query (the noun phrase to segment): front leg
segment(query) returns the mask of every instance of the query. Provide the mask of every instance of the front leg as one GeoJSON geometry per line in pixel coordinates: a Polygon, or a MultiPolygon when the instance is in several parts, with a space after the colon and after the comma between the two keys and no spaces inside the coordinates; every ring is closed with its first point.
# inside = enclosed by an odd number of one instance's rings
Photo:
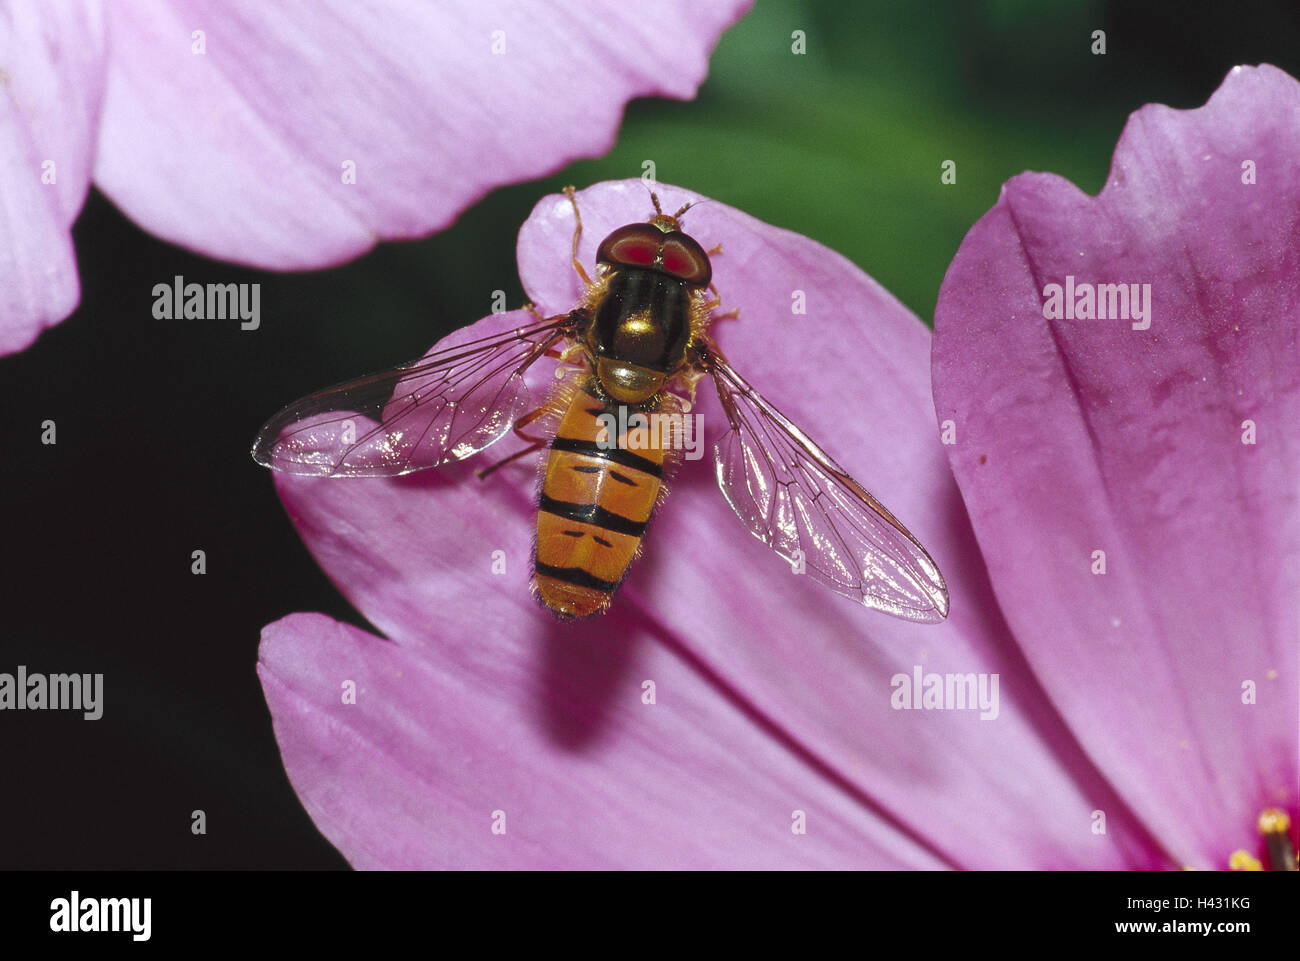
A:
{"type": "Polygon", "coordinates": [[[575,215],[575,229],[572,240],[571,254],[573,267],[580,277],[586,287],[592,287],[592,281],[586,272],[578,258],[578,248],[582,230],[582,224],[574,187],[566,186],[563,191],[570,201],[575,215]]]}

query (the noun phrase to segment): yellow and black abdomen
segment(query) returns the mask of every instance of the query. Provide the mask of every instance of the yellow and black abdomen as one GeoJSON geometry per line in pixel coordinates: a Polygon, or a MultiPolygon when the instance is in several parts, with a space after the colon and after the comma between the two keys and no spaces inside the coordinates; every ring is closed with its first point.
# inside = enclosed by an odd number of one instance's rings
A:
{"type": "Polygon", "coordinates": [[[605,610],[635,557],[662,486],[664,450],[657,430],[638,430],[636,449],[629,449],[628,436],[608,429],[614,423],[627,424],[629,412],[619,421],[619,403],[600,398],[591,382],[574,392],[549,451],[540,499],[535,564],[535,584],[542,601],[557,615],[582,618],[605,610]]]}

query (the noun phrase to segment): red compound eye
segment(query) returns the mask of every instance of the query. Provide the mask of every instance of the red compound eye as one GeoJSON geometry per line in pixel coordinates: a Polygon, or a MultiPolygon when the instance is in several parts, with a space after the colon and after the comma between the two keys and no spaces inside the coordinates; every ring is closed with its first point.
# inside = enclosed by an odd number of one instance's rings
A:
{"type": "Polygon", "coordinates": [[[648,224],[632,224],[620,228],[607,236],[598,249],[597,258],[598,262],[631,266],[649,267],[653,266],[665,236],[660,230],[648,224]]]}
{"type": "Polygon", "coordinates": [[[705,286],[711,281],[711,265],[707,255],[699,243],[689,236],[680,232],[673,232],[664,237],[663,269],[686,282],[696,286],[705,286]]]}

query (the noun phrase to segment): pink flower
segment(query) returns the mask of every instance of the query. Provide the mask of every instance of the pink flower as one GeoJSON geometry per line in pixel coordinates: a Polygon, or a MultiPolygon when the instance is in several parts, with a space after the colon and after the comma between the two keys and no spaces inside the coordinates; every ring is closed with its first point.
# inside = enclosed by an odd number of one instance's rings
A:
{"type": "MultiPolygon", "coordinates": [[[[875,282],[834,252],[712,201],[688,213],[687,229],[706,246],[723,243],[713,273],[726,307],[742,311],[715,331],[734,367],[887,503],[929,548],[949,581],[952,614],[941,626],[912,624],[873,613],[807,583],[735,521],[704,463],[686,464],[610,614],[574,625],[558,624],[527,595],[536,474],[519,462],[478,483],[473,461],[390,481],[275,477],[288,512],[323,569],[387,641],[319,615],[295,614],[265,628],[259,668],[288,774],[315,823],[356,867],[1226,867],[1236,851],[1263,858],[1255,819],[1268,808],[1297,813],[1298,468],[1297,233],[1300,88],[1276,69],[1236,70],[1204,109],[1184,113],[1151,106],[1136,113],[1118,146],[1112,182],[1094,199],[1057,179],[1028,174],[1013,181],[958,251],[939,300],[930,390],[930,332],[875,282]],[[1151,325],[1043,318],[1044,285],[1070,274],[1080,281],[1152,283],[1151,325]],[[917,674],[997,679],[988,710],[904,709],[899,694],[917,674]],[[1256,422],[1257,444],[1241,444],[1242,420],[1256,422]],[[1106,575],[1092,574],[1093,550],[1106,550],[1106,575]],[[1257,183],[1241,183],[1243,160],[1255,161],[1257,183]],[[796,291],[806,296],[807,315],[790,311],[796,291]]],[[[564,198],[546,197],[520,231],[518,263],[526,291],[545,313],[568,309],[579,293],[567,252],[572,220],[564,198]]],[[[645,190],[634,180],[581,191],[584,264],[606,232],[649,213],[645,190]]],[[[484,319],[457,338],[523,323],[521,314],[484,319]]],[[[725,421],[702,384],[705,427],[725,421]]],[[[667,209],[691,195],[660,187],[667,209]]]]}
{"type": "Polygon", "coordinates": [[[142,0],[130,3],[17,0],[0,11],[0,47],[8,56],[0,83],[0,168],[6,171],[0,256],[0,354],[21,350],[76,307],[79,290],[70,233],[91,180],[146,230],[206,255],[269,269],[298,270],[330,266],[357,256],[381,240],[419,237],[448,226],[458,213],[496,186],[545,175],[575,158],[608,151],[627,100],[646,95],[691,98],[705,75],[708,55],[719,34],[747,10],[749,0],[699,6],[673,0],[642,7],[572,1],[539,6],[512,0],[449,0],[436,4],[375,0],[284,5],[246,0],[142,0]]]}
{"type": "Polygon", "coordinates": [[[1188,113],[1152,105],[1133,115],[1118,145],[1105,189],[1094,199],[1052,175],[1025,174],[1006,184],[996,207],[973,228],[945,278],[936,314],[934,372],[937,416],[959,424],[950,458],[1001,608],[1047,695],[1090,757],[1177,864],[1222,868],[1236,848],[1255,848],[1249,831],[1260,811],[1275,806],[1295,814],[1300,792],[1296,656],[1300,649],[1300,176],[1300,85],[1274,67],[1235,68],[1205,107],[1188,113]],[[1137,284],[1149,314],[1108,319],[1044,320],[1044,290],[1074,284],[1137,284]]]}

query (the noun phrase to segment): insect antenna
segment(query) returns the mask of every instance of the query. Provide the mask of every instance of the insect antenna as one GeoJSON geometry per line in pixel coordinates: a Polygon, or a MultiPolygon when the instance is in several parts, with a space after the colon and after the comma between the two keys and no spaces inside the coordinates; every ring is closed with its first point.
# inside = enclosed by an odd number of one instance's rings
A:
{"type": "Polygon", "coordinates": [[[715,198],[703,198],[686,202],[674,215],[674,219],[679,219],[688,211],[699,205],[712,201],[715,198]]]}

